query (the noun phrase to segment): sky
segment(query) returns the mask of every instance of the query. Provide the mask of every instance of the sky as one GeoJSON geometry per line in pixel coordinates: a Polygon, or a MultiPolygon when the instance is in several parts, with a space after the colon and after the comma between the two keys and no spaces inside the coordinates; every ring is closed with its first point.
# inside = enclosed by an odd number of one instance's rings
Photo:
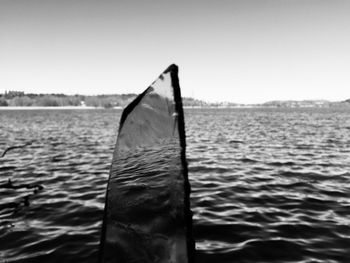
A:
{"type": "Polygon", "coordinates": [[[146,88],[172,63],[179,65],[179,78],[183,96],[189,96],[211,102],[226,101],[241,103],[258,103],[274,100],[324,99],[334,101],[350,99],[350,1],[344,0],[179,0],[125,0],[0,0],[0,93],[10,90],[38,93],[56,93],[92,95],[103,94],[140,93],[146,88]]]}

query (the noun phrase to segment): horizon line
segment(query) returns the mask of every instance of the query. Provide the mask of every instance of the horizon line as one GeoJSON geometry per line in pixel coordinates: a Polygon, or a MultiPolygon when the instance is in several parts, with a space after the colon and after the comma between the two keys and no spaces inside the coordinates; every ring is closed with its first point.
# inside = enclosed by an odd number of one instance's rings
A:
{"type": "MultiPolygon", "coordinates": [[[[350,98],[341,100],[314,99],[273,99],[262,102],[251,103],[247,103],[230,101],[210,101],[188,96],[182,96],[182,98],[187,99],[191,99],[199,101],[210,104],[225,103],[229,104],[248,105],[256,105],[269,103],[288,102],[324,102],[335,103],[340,102],[346,102],[350,100],[350,98]]],[[[0,97],[5,96],[10,93],[14,93],[14,96],[17,93],[18,96],[34,95],[38,96],[42,95],[63,96],[118,96],[127,95],[132,96],[136,96],[139,94],[135,93],[115,93],[93,94],[76,94],[54,93],[35,93],[33,92],[27,93],[23,91],[13,90],[5,90],[4,93],[0,93],[0,97]]]]}

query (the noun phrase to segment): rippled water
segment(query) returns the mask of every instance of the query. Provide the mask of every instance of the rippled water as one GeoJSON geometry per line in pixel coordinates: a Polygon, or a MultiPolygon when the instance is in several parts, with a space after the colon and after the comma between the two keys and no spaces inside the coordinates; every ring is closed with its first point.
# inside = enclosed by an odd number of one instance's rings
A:
{"type": "MultiPolygon", "coordinates": [[[[185,111],[187,138],[187,153],[192,194],[191,199],[194,216],[194,231],[197,249],[197,262],[350,262],[350,110],[310,109],[285,110],[281,109],[193,109],[185,111]]],[[[21,149],[13,149],[0,159],[0,186],[6,184],[10,178],[14,185],[32,184],[43,185],[43,190],[31,185],[16,189],[0,188],[0,262],[96,262],[103,212],[105,191],[121,110],[38,110],[34,111],[0,111],[0,151],[10,146],[32,143],[21,149]]]]}

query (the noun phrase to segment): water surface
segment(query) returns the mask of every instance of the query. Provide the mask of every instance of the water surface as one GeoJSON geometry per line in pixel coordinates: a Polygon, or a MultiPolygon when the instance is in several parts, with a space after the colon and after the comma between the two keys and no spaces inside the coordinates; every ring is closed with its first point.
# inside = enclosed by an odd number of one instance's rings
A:
{"type": "MultiPolygon", "coordinates": [[[[192,187],[191,203],[194,216],[194,229],[197,251],[197,261],[201,263],[214,262],[350,262],[350,109],[187,109],[185,113],[187,137],[187,156],[189,164],[189,177],[192,187]]],[[[43,185],[44,189],[30,188],[9,189],[0,187],[0,206],[6,204],[17,204],[17,208],[0,208],[0,262],[96,262],[103,214],[105,191],[121,110],[46,110],[19,111],[0,111],[0,151],[10,146],[32,142],[27,147],[10,151],[0,161],[0,185],[6,184],[10,178],[14,185],[28,184],[43,185]]]]}

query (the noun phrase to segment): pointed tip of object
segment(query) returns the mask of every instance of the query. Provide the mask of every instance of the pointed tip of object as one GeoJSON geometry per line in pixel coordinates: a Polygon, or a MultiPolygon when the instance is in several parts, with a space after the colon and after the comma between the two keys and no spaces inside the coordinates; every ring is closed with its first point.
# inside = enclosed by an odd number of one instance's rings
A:
{"type": "Polygon", "coordinates": [[[178,66],[175,64],[171,64],[164,72],[164,73],[173,72],[177,73],[178,71],[178,66]]]}

